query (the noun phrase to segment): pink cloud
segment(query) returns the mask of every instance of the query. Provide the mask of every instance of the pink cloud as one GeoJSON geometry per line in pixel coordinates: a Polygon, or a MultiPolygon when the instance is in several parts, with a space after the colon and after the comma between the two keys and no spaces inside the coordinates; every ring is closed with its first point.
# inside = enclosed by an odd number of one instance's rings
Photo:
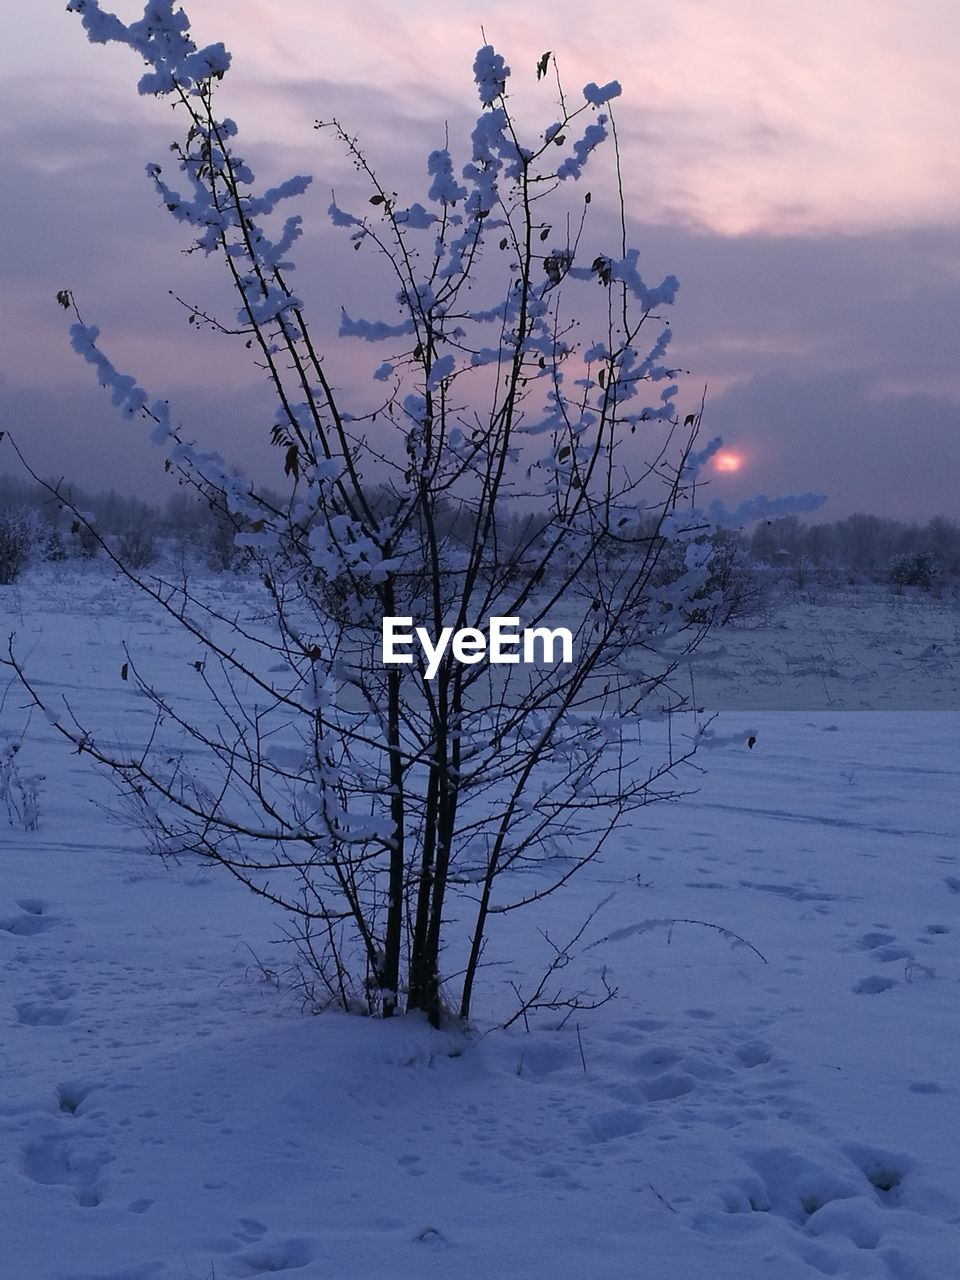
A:
{"type": "MultiPolygon", "coordinates": [[[[552,116],[552,85],[534,83],[535,62],[548,47],[559,57],[568,91],[577,96],[584,82],[619,77],[625,94],[617,103],[629,183],[643,219],[684,221],[726,234],[864,229],[942,222],[960,213],[960,161],[952,131],[960,105],[956,61],[960,38],[960,8],[940,0],[905,5],[899,0],[808,0],[803,4],[733,0],[721,6],[681,0],[649,13],[617,0],[599,14],[572,0],[554,0],[547,24],[541,13],[501,0],[439,8],[426,0],[367,0],[363,7],[298,0],[206,0],[188,6],[199,41],[223,39],[236,57],[224,97],[243,115],[248,138],[268,140],[321,159],[312,119],[349,107],[351,127],[372,140],[389,136],[395,112],[442,127],[443,118],[473,108],[470,67],[483,30],[513,66],[512,92],[546,124],[552,116]],[[336,85],[351,91],[342,102],[336,85]]],[[[117,113],[115,91],[122,81],[129,111],[144,112],[130,100],[136,70],[126,50],[86,48],[79,23],[68,14],[24,6],[5,48],[22,75],[80,74],[83,111],[117,113]]],[[[121,0],[115,7],[127,19],[141,12],[136,0],[121,0]]]]}
{"type": "MultiPolygon", "coordinates": [[[[512,92],[546,121],[552,110],[550,88],[534,84],[533,66],[547,47],[559,57],[567,90],[576,95],[587,80],[622,79],[625,94],[617,104],[631,186],[653,222],[667,215],[728,234],[762,231],[801,232],[937,223],[960,213],[960,164],[952,130],[960,103],[956,71],[960,10],[931,0],[909,7],[896,0],[810,0],[802,5],[732,0],[722,6],[679,0],[651,15],[623,2],[606,7],[601,17],[572,0],[555,0],[548,27],[540,14],[500,0],[440,9],[421,0],[399,6],[386,0],[365,3],[362,22],[353,6],[317,6],[309,0],[291,0],[282,7],[263,1],[207,0],[198,24],[204,38],[224,37],[235,51],[239,76],[263,81],[341,81],[365,88],[365,107],[356,129],[388,119],[393,104],[426,120],[439,120],[452,103],[470,103],[470,66],[483,29],[513,66],[512,92]]],[[[288,139],[298,127],[297,114],[278,102],[262,101],[261,125],[277,125],[288,139]]],[[[302,132],[309,115],[336,109],[319,98],[299,113],[302,132]]]]}

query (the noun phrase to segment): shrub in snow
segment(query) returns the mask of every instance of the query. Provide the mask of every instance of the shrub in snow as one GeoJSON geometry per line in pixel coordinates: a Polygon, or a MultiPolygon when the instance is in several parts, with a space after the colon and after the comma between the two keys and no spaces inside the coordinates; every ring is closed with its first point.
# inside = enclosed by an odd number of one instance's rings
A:
{"type": "Polygon", "coordinates": [[[239,569],[250,556],[246,548],[237,547],[236,539],[239,529],[238,524],[222,506],[213,505],[208,510],[198,532],[201,549],[208,567],[220,572],[226,572],[239,569]]]}
{"type": "Polygon", "coordinates": [[[146,528],[128,529],[120,535],[118,543],[118,554],[121,561],[131,569],[141,569],[153,564],[157,556],[156,542],[151,531],[146,528]]]}
{"type": "Polygon", "coordinates": [[[713,555],[709,563],[710,575],[706,593],[719,592],[720,604],[714,620],[718,625],[762,619],[769,615],[771,607],[771,595],[769,582],[735,534],[721,530],[713,541],[713,555]]]}
{"type": "MultiPolygon", "coordinates": [[[[711,574],[701,543],[713,523],[758,518],[762,504],[732,513],[696,506],[696,474],[720,443],[694,450],[700,414],[678,412],[663,312],[675,301],[677,279],[647,284],[622,220],[610,240],[587,226],[592,194],[584,185],[596,147],[615,144],[609,104],[621,91],[616,82],[566,95],[538,63],[553,122],[531,132],[512,116],[505,59],[486,45],[473,65],[481,112],[459,158],[444,144],[428,156],[419,200],[407,203],[385,186],[353,136],[335,122],[326,126],[368,188],[357,209],[328,206],[349,250],[384,266],[386,316],[359,316],[355,299],[340,300],[340,337],[371,352],[369,389],[353,396],[311,327],[291,256],[303,230],[299,212],[274,219],[311,188],[302,175],[263,190],[235,141],[238,125],[215,112],[217,83],[230,64],[222,44],[197,49],[173,0],[151,0],[141,21],[127,25],[91,0],[69,0],[93,41],[127,43],[147,65],[139,90],[174,98],[188,126],[171,163],[147,167],[161,202],[191,235],[191,249],[223,260],[240,306],[217,330],[243,343],[276,396],[272,435],[285,492],[273,498],[179,431],[184,414],[116,368],[66,291],[59,300],[75,313],[70,339],[126,419],[145,419],[173,474],[201,494],[261,577],[263,630],[223,616],[214,604],[140,578],[141,587],[200,644],[194,701],[209,697],[209,711],[184,725],[190,751],[176,752],[164,735],[186,714],[130,668],[130,687],[155,705],[158,739],[126,756],[91,732],[59,726],[85,753],[113,769],[163,847],[195,851],[289,912],[318,999],[383,1015],[420,1009],[436,1024],[451,1010],[466,1020],[489,936],[504,913],[547,898],[598,855],[611,831],[646,803],[675,793],[673,773],[695,750],[703,729],[692,717],[683,734],[657,731],[665,680],[703,634],[690,615],[711,574]],[[445,627],[482,636],[495,616],[572,631],[571,661],[486,667],[446,647],[433,670],[419,647],[406,665],[383,662],[381,631],[384,617],[408,617],[436,638],[445,627]],[[669,557],[678,568],[665,583],[658,568],[669,557]],[[583,319],[575,334],[570,317],[578,297],[583,319]],[[535,512],[534,524],[517,526],[517,511],[535,512]]],[[[551,985],[558,961],[522,1007],[574,1008],[551,985]]]]}
{"type": "Polygon", "coordinates": [[[891,561],[888,572],[889,581],[899,588],[908,587],[915,587],[925,591],[931,591],[940,579],[942,570],[938,558],[930,552],[922,551],[897,556],[891,561]]]}
{"type": "Polygon", "coordinates": [[[41,775],[21,775],[18,770],[16,758],[20,748],[20,743],[0,743],[0,798],[6,807],[9,824],[20,826],[26,831],[36,830],[39,824],[39,791],[43,779],[41,775]]]}
{"type": "Polygon", "coordinates": [[[35,535],[34,522],[30,514],[21,509],[13,508],[0,511],[0,584],[11,584],[18,578],[28,564],[35,535]]]}
{"type": "MultiPolygon", "coordinates": [[[[746,621],[764,616],[770,608],[770,586],[735,532],[719,528],[699,540],[705,556],[706,577],[703,585],[694,595],[686,609],[688,620],[698,625],[724,626],[737,621],[746,621]]],[[[685,568],[684,562],[675,553],[663,560],[660,580],[665,583],[673,581],[685,568]]]]}
{"type": "Polygon", "coordinates": [[[61,531],[53,527],[46,536],[43,543],[43,559],[49,562],[61,562],[67,559],[67,549],[61,531]]]}

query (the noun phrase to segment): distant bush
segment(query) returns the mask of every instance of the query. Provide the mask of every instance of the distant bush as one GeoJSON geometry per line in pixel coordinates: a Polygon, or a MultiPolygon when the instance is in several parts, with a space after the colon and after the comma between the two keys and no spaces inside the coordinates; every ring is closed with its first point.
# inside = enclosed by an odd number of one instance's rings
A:
{"type": "Polygon", "coordinates": [[[769,583],[749,553],[742,545],[737,535],[719,531],[713,536],[714,552],[709,565],[711,574],[706,589],[708,593],[719,592],[721,600],[714,621],[722,627],[732,622],[758,619],[769,613],[771,605],[769,583]]]}
{"type": "Polygon", "coordinates": [[[210,568],[220,571],[228,571],[236,568],[239,559],[238,550],[235,544],[236,529],[228,516],[216,510],[211,510],[209,517],[205,522],[201,536],[204,545],[205,557],[210,568]]]}
{"type": "MultiPolygon", "coordinates": [[[[771,595],[767,577],[744,546],[736,533],[718,529],[710,538],[711,549],[707,565],[708,575],[703,587],[692,596],[691,603],[684,608],[684,614],[691,623],[724,626],[731,623],[761,618],[770,611],[771,595]]],[[[685,571],[682,556],[675,554],[662,559],[659,585],[671,584],[685,571]]]]}
{"type": "Polygon", "coordinates": [[[62,562],[68,558],[67,548],[60,530],[52,527],[47,534],[43,543],[42,553],[43,559],[49,562],[62,562]]]}
{"type": "Polygon", "coordinates": [[[12,508],[0,511],[0,584],[10,584],[18,578],[28,563],[34,540],[34,523],[30,514],[20,509],[12,508]]]}
{"type": "Polygon", "coordinates": [[[120,535],[118,546],[118,553],[121,560],[128,568],[139,569],[147,567],[156,560],[157,552],[155,539],[147,527],[128,530],[120,535]]]}
{"type": "Polygon", "coordinates": [[[939,581],[942,571],[939,559],[931,552],[922,551],[895,556],[889,564],[888,577],[890,582],[899,588],[908,587],[915,587],[925,591],[931,591],[939,581]]]}
{"type": "Polygon", "coordinates": [[[232,518],[220,508],[211,508],[204,516],[203,522],[198,531],[198,540],[208,567],[219,572],[240,572],[252,563],[250,548],[236,545],[237,526],[232,518]]]}

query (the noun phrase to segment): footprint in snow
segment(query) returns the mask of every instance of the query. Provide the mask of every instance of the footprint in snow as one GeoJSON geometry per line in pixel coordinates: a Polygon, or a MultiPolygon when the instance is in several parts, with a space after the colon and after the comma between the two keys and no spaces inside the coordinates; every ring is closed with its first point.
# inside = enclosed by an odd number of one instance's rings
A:
{"type": "Polygon", "coordinates": [[[654,1077],[644,1087],[644,1093],[649,1101],[665,1101],[675,1099],[693,1091],[696,1082],[689,1076],[679,1072],[671,1072],[654,1077]]]}
{"type": "Polygon", "coordinates": [[[25,912],[32,915],[42,916],[47,912],[49,904],[41,899],[35,898],[19,899],[16,905],[25,912]]]}
{"type": "Polygon", "coordinates": [[[20,1167],[23,1174],[38,1185],[71,1187],[77,1204],[83,1207],[95,1207],[100,1204],[103,1196],[100,1172],[116,1157],[102,1149],[86,1150],[75,1139],[49,1134],[27,1142],[22,1151],[20,1167]]]}
{"type": "MultiPolygon", "coordinates": [[[[784,1147],[755,1150],[745,1155],[753,1172],[721,1196],[727,1213],[763,1212],[783,1217],[813,1235],[840,1232],[861,1248],[875,1248],[879,1236],[882,1211],[898,1206],[902,1182],[913,1165],[912,1156],[862,1144],[848,1144],[840,1148],[840,1155],[817,1160],[784,1147]]],[[[830,1269],[825,1274],[839,1274],[838,1269],[830,1269]]]]}
{"type": "Polygon", "coordinates": [[[21,1025],[32,1026],[62,1026],[72,1021],[74,1017],[73,1008],[68,1004],[60,1004],[49,1002],[38,1001],[18,1003],[15,1007],[18,1021],[21,1025]]]}
{"type": "Polygon", "coordinates": [[[854,993],[875,995],[892,989],[896,984],[895,980],[874,975],[861,979],[853,988],[854,993]]]}
{"type": "Polygon", "coordinates": [[[420,1167],[422,1157],[416,1154],[405,1154],[397,1158],[397,1163],[410,1174],[416,1176],[423,1176],[426,1171],[420,1167]]]}
{"type": "Polygon", "coordinates": [[[234,1277],[253,1277],[302,1270],[312,1263],[315,1255],[312,1243],[304,1239],[297,1238],[263,1243],[231,1258],[227,1274],[234,1277]]]}
{"type": "Polygon", "coordinates": [[[737,1058],[744,1067],[751,1068],[768,1064],[771,1059],[771,1052],[769,1048],[764,1042],[757,1040],[751,1040],[743,1043],[736,1047],[734,1051],[737,1058]]]}
{"type": "Polygon", "coordinates": [[[877,931],[872,931],[861,936],[857,941],[857,945],[860,949],[869,950],[874,950],[895,942],[895,935],[889,933],[877,931]]]}
{"type": "Polygon", "coordinates": [[[654,1046],[644,1051],[635,1058],[633,1065],[635,1069],[647,1074],[659,1074],[681,1061],[682,1055],[676,1050],[666,1046],[654,1046]]]}
{"type": "Polygon", "coordinates": [[[265,1224],[257,1219],[249,1218],[240,1218],[238,1222],[237,1236],[246,1241],[252,1243],[260,1240],[267,1234],[268,1228],[265,1224]]]}
{"type": "Polygon", "coordinates": [[[646,1123],[643,1116],[639,1111],[623,1108],[599,1112],[592,1117],[588,1123],[585,1135],[587,1142],[591,1144],[602,1144],[619,1138],[628,1137],[641,1131],[646,1123]]]}
{"type": "Polygon", "coordinates": [[[888,963],[901,960],[914,958],[914,954],[910,949],[900,946],[893,945],[880,948],[875,953],[875,958],[883,963],[888,963]]]}
{"type": "MultiPolygon", "coordinates": [[[[211,1251],[221,1254],[238,1254],[242,1247],[258,1244],[267,1233],[268,1229],[265,1224],[256,1219],[250,1218],[243,1218],[238,1220],[237,1228],[230,1235],[213,1239],[207,1241],[207,1246],[211,1251]]],[[[153,1201],[145,1201],[148,1207],[153,1201]]]]}
{"type": "Polygon", "coordinates": [[[659,1019],[649,1018],[627,1019],[623,1025],[637,1031],[644,1032],[652,1032],[662,1030],[668,1026],[667,1022],[659,1019]]]}
{"type": "Polygon", "coordinates": [[[85,1084],[75,1081],[62,1083],[57,1091],[58,1110],[65,1115],[75,1116],[79,1114],[88,1096],[102,1086],[85,1084]]]}
{"type": "Polygon", "coordinates": [[[899,1201],[901,1183],[915,1162],[911,1156],[902,1152],[893,1152],[880,1148],[856,1143],[843,1146],[842,1151],[862,1173],[876,1193],[881,1205],[890,1206],[899,1201]]]}
{"type": "Polygon", "coordinates": [[[55,922],[52,918],[39,913],[25,912],[22,915],[0,919],[0,931],[16,936],[32,936],[46,931],[53,927],[55,922]]]}

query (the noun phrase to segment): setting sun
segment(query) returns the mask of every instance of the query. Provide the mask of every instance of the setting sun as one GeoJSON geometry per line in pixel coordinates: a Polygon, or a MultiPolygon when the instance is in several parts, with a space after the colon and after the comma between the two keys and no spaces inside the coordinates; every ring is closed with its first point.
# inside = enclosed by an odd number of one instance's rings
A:
{"type": "Polygon", "coordinates": [[[744,460],[741,454],[729,450],[725,450],[718,453],[715,458],[715,467],[717,471],[724,472],[735,472],[740,470],[744,460]]]}

